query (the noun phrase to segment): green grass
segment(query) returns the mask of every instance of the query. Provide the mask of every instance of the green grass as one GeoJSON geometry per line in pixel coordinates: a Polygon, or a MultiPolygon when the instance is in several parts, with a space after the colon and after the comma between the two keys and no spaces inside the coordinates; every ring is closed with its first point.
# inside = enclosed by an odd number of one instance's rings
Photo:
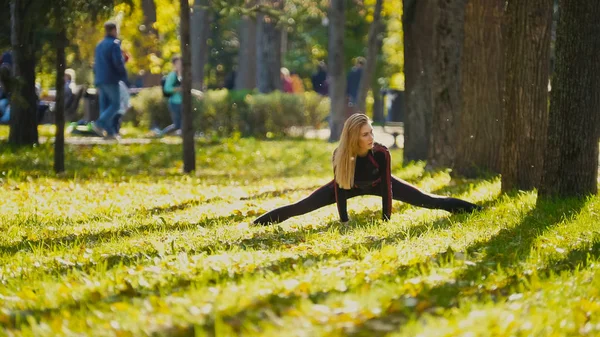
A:
{"type": "Polygon", "coordinates": [[[331,179],[330,157],[334,146],[323,141],[230,139],[197,143],[197,173],[181,176],[181,146],[156,141],[142,145],[67,146],[67,173],[58,177],[52,173],[52,147],[46,143],[30,149],[13,149],[0,142],[0,285],[0,335],[15,336],[374,336],[592,336],[600,334],[600,199],[566,200],[536,204],[535,192],[499,195],[499,180],[452,180],[447,171],[425,172],[423,163],[401,166],[401,151],[392,152],[394,174],[434,193],[457,196],[488,206],[485,211],[470,215],[451,215],[442,211],[419,209],[396,201],[391,222],[380,222],[380,198],[364,197],[349,200],[352,220],[346,227],[338,224],[335,206],[329,206],[275,226],[255,227],[248,224],[266,210],[298,200],[331,179]]]}

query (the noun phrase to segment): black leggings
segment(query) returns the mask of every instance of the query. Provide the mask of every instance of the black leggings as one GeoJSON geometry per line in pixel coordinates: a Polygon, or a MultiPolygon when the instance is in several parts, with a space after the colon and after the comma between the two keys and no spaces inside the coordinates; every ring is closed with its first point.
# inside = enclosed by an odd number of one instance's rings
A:
{"type": "MultiPolygon", "coordinates": [[[[420,190],[416,187],[396,177],[392,176],[392,191],[393,199],[398,200],[416,206],[432,209],[442,209],[452,213],[469,212],[480,209],[480,207],[469,202],[460,199],[435,195],[424,192],[420,190]]],[[[282,222],[292,217],[308,213],[325,206],[333,204],[336,202],[334,187],[335,182],[332,181],[321,187],[305,198],[293,204],[281,207],[273,210],[265,214],[254,220],[254,224],[264,224],[282,222]]],[[[364,195],[370,195],[381,196],[381,190],[379,186],[363,189],[353,188],[347,192],[347,198],[364,195]]]]}

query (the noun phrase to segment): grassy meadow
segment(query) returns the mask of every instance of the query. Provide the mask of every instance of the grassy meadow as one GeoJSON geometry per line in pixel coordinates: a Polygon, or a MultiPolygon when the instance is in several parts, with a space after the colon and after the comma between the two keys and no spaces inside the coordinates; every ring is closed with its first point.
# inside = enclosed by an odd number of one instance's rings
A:
{"type": "Polygon", "coordinates": [[[452,215],[443,211],[417,208],[395,201],[391,222],[380,221],[381,198],[361,197],[349,200],[351,223],[340,226],[335,205],[275,225],[254,227],[250,221],[267,210],[299,200],[332,178],[330,157],[335,145],[319,140],[281,140],[227,139],[197,142],[197,173],[182,176],[181,145],[155,141],[148,144],[67,145],[67,172],[59,177],[52,173],[52,145],[43,143],[32,149],[14,149],[0,142],[0,336],[427,336],[600,336],[600,198],[536,203],[535,191],[501,195],[499,177],[477,180],[452,179],[447,171],[425,172],[423,163],[401,164],[402,150],[392,151],[393,174],[433,193],[457,196],[486,206],[486,210],[472,214],[452,215]]]}

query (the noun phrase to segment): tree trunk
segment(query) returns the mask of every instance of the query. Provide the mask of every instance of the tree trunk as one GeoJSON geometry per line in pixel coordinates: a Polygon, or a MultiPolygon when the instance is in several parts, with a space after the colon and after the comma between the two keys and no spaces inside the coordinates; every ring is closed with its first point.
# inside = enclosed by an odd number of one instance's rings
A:
{"type": "Polygon", "coordinates": [[[192,82],[190,36],[190,10],[188,0],[180,0],[181,11],[180,16],[181,24],[180,28],[182,59],[182,79],[181,83],[182,93],[182,122],[183,144],[183,152],[184,172],[188,173],[195,170],[195,151],[193,121],[192,100],[191,94],[192,82]]]}
{"type": "MultiPolygon", "coordinates": [[[[257,74],[258,88],[261,93],[268,93],[273,91],[282,89],[282,82],[280,77],[281,61],[281,30],[276,26],[277,22],[277,18],[260,13],[257,17],[258,26],[257,35],[257,74]]],[[[270,0],[264,4],[269,4],[272,8],[281,10],[283,7],[283,0],[270,0]]]]}
{"type": "MultiPolygon", "coordinates": [[[[376,67],[377,59],[381,48],[384,35],[384,25],[381,19],[381,15],[383,0],[377,0],[375,6],[373,20],[370,27],[368,35],[368,42],[366,62],[364,67],[359,86],[357,105],[358,111],[365,112],[366,110],[366,98],[372,82],[376,67]]],[[[374,93],[374,95],[378,95],[378,93],[374,93]]]]}
{"type": "Polygon", "coordinates": [[[340,139],[341,133],[346,117],[346,111],[347,107],[346,98],[346,82],[344,58],[345,6],[345,0],[331,0],[328,14],[329,20],[329,46],[328,46],[329,92],[331,108],[330,123],[330,136],[329,141],[334,142],[340,139]]]}
{"type": "Polygon", "coordinates": [[[405,97],[406,107],[405,111],[403,160],[405,164],[409,162],[427,159],[431,126],[432,104],[432,65],[433,27],[431,20],[434,12],[435,4],[433,0],[405,0],[403,4],[404,49],[405,97]]]}
{"type": "MultiPolygon", "coordinates": [[[[154,0],[141,0],[141,6],[144,18],[143,19],[143,25],[146,29],[142,32],[145,36],[144,40],[135,45],[141,50],[140,55],[148,60],[150,55],[154,55],[158,58],[162,58],[162,54],[160,49],[159,32],[154,26],[157,21],[156,5],[154,0]]],[[[159,85],[162,75],[160,74],[153,74],[149,66],[148,65],[143,77],[144,86],[148,86],[159,85]]],[[[149,61],[146,61],[142,64],[147,65],[149,61]]]]}
{"type": "MultiPolygon", "coordinates": [[[[55,86],[56,90],[55,109],[55,123],[56,127],[54,149],[54,169],[57,174],[65,171],[65,139],[64,135],[65,123],[65,104],[64,97],[65,87],[64,76],[66,65],[65,51],[66,41],[66,32],[64,27],[59,27],[59,30],[56,42],[56,77],[55,86]]],[[[55,22],[59,25],[62,25],[63,21],[58,20],[55,22]]],[[[56,7],[60,10],[56,13],[61,14],[60,5],[56,7]]]]}
{"type": "Polygon", "coordinates": [[[500,151],[502,140],[502,101],[504,77],[504,58],[502,44],[502,21],[505,0],[487,0],[490,2],[469,1],[465,9],[464,44],[462,59],[462,108],[460,120],[460,130],[458,134],[454,172],[466,177],[473,178],[484,172],[500,173],[500,151]]]}
{"type": "Polygon", "coordinates": [[[235,83],[235,89],[239,90],[244,89],[254,89],[256,86],[257,64],[257,24],[256,19],[249,17],[243,17],[240,27],[240,47],[238,57],[238,66],[235,83]]]}
{"type": "Polygon", "coordinates": [[[559,5],[560,10],[557,30],[556,53],[556,64],[554,76],[549,117],[548,139],[544,161],[544,170],[539,193],[540,198],[563,197],[580,197],[597,193],[598,163],[599,150],[598,145],[598,128],[600,124],[600,79],[598,75],[600,71],[600,41],[598,37],[600,33],[600,3],[596,1],[580,2],[560,0],[559,5]]]}
{"type": "Polygon", "coordinates": [[[382,87],[376,82],[378,81],[373,81],[372,87],[373,95],[373,121],[377,123],[381,123],[385,122],[384,109],[384,103],[382,97],[380,93],[382,87]]]}
{"type": "Polygon", "coordinates": [[[509,0],[506,11],[505,54],[505,67],[504,120],[502,152],[502,192],[518,189],[523,190],[531,190],[539,185],[543,164],[543,154],[546,148],[546,141],[548,114],[548,85],[552,8],[552,0],[509,0]]]}
{"type": "Polygon", "coordinates": [[[204,82],[204,69],[208,56],[208,47],[207,43],[210,32],[210,20],[209,11],[202,8],[209,5],[209,0],[195,0],[191,21],[192,43],[192,88],[199,90],[203,90],[204,82]]]}
{"type": "Polygon", "coordinates": [[[157,20],[156,7],[154,0],[142,0],[141,5],[144,17],[143,21],[145,26],[145,31],[147,35],[154,35],[156,38],[158,35],[158,33],[154,26],[157,20]]]}
{"type": "Polygon", "coordinates": [[[434,25],[433,70],[432,93],[433,109],[431,129],[431,135],[428,154],[428,167],[452,167],[454,163],[457,137],[460,128],[461,98],[460,86],[461,82],[461,59],[464,37],[464,17],[466,0],[437,0],[436,4],[434,25]]]}
{"type": "Polygon", "coordinates": [[[13,71],[17,84],[12,96],[10,123],[9,143],[17,145],[30,145],[38,143],[38,133],[37,126],[38,122],[37,109],[37,101],[35,85],[35,72],[36,60],[35,56],[36,48],[34,38],[34,28],[32,23],[28,21],[27,4],[22,0],[15,0],[10,3],[11,13],[11,40],[13,55],[13,71]]]}

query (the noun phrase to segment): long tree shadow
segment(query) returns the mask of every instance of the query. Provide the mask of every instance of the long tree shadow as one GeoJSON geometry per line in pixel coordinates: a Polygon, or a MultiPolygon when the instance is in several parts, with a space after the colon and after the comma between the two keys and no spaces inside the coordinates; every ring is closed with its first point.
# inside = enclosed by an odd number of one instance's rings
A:
{"type": "Polygon", "coordinates": [[[210,227],[223,222],[233,222],[245,219],[244,215],[231,214],[231,215],[208,218],[205,218],[198,222],[193,223],[185,222],[157,222],[147,223],[137,226],[126,226],[93,233],[75,234],[70,234],[53,238],[27,239],[14,243],[0,246],[0,255],[6,257],[15,254],[20,251],[32,251],[40,249],[51,249],[56,246],[66,249],[88,244],[107,241],[124,237],[128,237],[141,232],[148,233],[158,231],[177,231],[194,229],[199,226],[204,227],[210,227]]]}
{"type": "MultiPolygon", "coordinates": [[[[153,295],[163,295],[184,290],[192,286],[215,285],[221,282],[236,282],[250,274],[255,278],[259,278],[271,273],[280,273],[294,270],[296,265],[302,265],[309,260],[322,262],[343,257],[358,259],[363,259],[364,253],[398,241],[420,236],[424,233],[449,227],[452,223],[469,216],[464,214],[456,214],[449,217],[445,217],[437,220],[432,223],[425,223],[411,227],[411,231],[400,231],[393,235],[377,239],[351,244],[336,252],[324,254],[310,251],[298,256],[284,257],[258,265],[250,272],[246,270],[240,270],[233,272],[226,270],[198,270],[197,273],[204,273],[201,281],[194,278],[198,276],[194,272],[171,276],[168,290],[163,283],[150,284],[141,290],[130,286],[119,292],[100,298],[84,297],[68,305],[51,308],[44,308],[28,310],[16,310],[10,312],[10,327],[16,327],[29,324],[32,317],[35,321],[53,314],[57,314],[65,310],[79,310],[83,308],[91,301],[110,303],[122,300],[129,301],[133,298],[141,298],[153,295]]],[[[282,312],[303,297],[294,295],[284,298],[277,294],[273,294],[252,303],[252,308],[261,303],[267,306],[275,306],[276,312],[282,312]]],[[[125,265],[134,264],[142,260],[150,260],[157,253],[128,255],[118,254],[106,257],[106,269],[116,265],[125,265]]],[[[335,293],[342,293],[335,290],[312,293],[309,297],[315,302],[323,299],[335,293]]],[[[86,270],[96,265],[96,262],[85,265],[66,267],[55,272],[65,274],[74,269],[86,270]]],[[[234,316],[224,317],[225,320],[235,320],[252,314],[253,310],[241,308],[234,316]]],[[[210,246],[189,250],[187,254],[199,254],[213,251],[210,246]]],[[[414,269],[414,265],[405,265],[398,270],[398,274],[405,274],[414,269]]],[[[238,248],[245,243],[237,243],[238,248]]],[[[448,252],[441,252],[441,257],[448,252]]],[[[329,223],[332,225],[338,221],[329,223]]],[[[208,325],[212,324],[209,320],[208,325]]]]}
{"type": "MultiPolygon", "coordinates": [[[[447,282],[432,288],[426,288],[417,295],[417,299],[425,301],[433,307],[449,308],[458,306],[461,294],[469,291],[482,292],[477,287],[480,280],[487,278],[490,274],[499,269],[513,268],[519,265],[529,257],[535,241],[540,236],[562,221],[565,216],[578,214],[585,205],[585,200],[568,200],[560,202],[538,202],[535,209],[529,211],[520,223],[511,228],[501,230],[489,240],[483,240],[467,248],[467,254],[484,254],[485,257],[476,263],[469,265],[455,277],[457,281],[447,282]]],[[[409,317],[418,318],[422,312],[414,312],[413,308],[407,308],[400,304],[398,311],[390,311],[385,315],[373,319],[360,326],[356,336],[383,336],[384,332],[369,327],[375,322],[382,322],[391,327],[391,330],[397,330],[409,317]]],[[[494,293],[502,296],[513,287],[524,282],[523,278],[514,277],[503,286],[497,288],[494,293]]],[[[584,253],[575,251],[560,263],[553,266],[571,266],[575,263],[581,263],[584,253]],[[569,258],[575,261],[568,262],[569,258]]],[[[546,268],[546,274],[551,269],[546,268]]],[[[593,247],[597,251],[597,244],[593,247]]]]}
{"type": "MultiPolygon", "coordinates": [[[[412,226],[409,231],[401,231],[387,237],[372,239],[366,242],[351,244],[338,252],[325,254],[310,253],[297,257],[285,257],[258,267],[255,274],[259,275],[269,272],[280,272],[288,270],[297,264],[302,264],[306,261],[311,260],[324,261],[345,256],[350,258],[354,254],[360,254],[353,257],[361,259],[360,251],[379,249],[384,245],[389,244],[412,237],[417,237],[426,232],[442,229],[450,226],[453,222],[467,216],[461,214],[439,219],[431,223],[412,226]]],[[[228,243],[232,246],[247,248],[251,247],[266,240],[277,244],[265,247],[271,249],[277,247],[287,239],[297,237],[297,233],[276,231],[268,234],[266,238],[261,235],[254,238],[241,240],[240,242],[228,243]]],[[[153,252],[130,256],[119,254],[107,257],[105,261],[107,268],[117,265],[126,265],[138,263],[142,259],[146,259],[156,256],[153,252]]],[[[28,317],[41,317],[53,312],[63,310],[65,306],[57,308],[43,308],[38,310],[18,311],[12,313],[13,323],[22,322],[28,317]]],[[[306,231],[301,236],[333,229],[346,232],[360,226],[357,221],[349,227],[340,225],[337,221],[331,221],[324,227],[306,231]]],[[[114,301],[121,297],[135,297],[163,293],[165,289],[144,290],[140,291],[129,289],[129,293],[123,296],[119,294],[107,296],[103,301],[114,301]]],[[[182,275],[172,279],[170,283],[179,290],[184,289],[195,283],[192,275],[182,275]]],[[[214,279],[206,281],[216,283],[225,279],[229,279],[234,282],[239,279],[246,276],[245,272],[233,274],[229,273],[216,275],[214,279]]],[[[61,274],[67,273],[73,269],[80,269],[85,270],[95,266],[94,262],[89,265],[63,268],[56,271],[61,274]]],[[[193,254],[205,252],[209,254],[214,251],[212,246],[194,248],[186,253],[193,254]]],[[[230,216],[206,220],[215,222],[240,220],[244,217],[230,216]]],[[[316,302],[334,293],[329,291],[310,295],[316,302]]],[[[367,217],[374,216],[374,211],[366,210],[358,214],[358,217],[367,217]]],[[[76,309],[85,304],[87,300],[83,299],[69,307],[76,309]]],[[[183,225],[182,230],[204,224],[200,222],[195,224],[178,224],[183,225]]],[[[397,272],[401,273],[407,273],[411,268],[407,266],[397,272]]],[[[60,238],[54,243],[59,243],[64,240],[71,241],[70,237],[60,238]]],[[[396,210],[398,211],[409,207],[401,203],[396,210]]],[[[265,299],[266,305],[275,298],[265,299]]],[[[173,227],[160,229],[178,229],[177,224],[173,227]]],[[[20,250],[15,247],[8,247],[13,250],[20,250]]],[[[222,241],[216,244],[223,245],[222,241]]],[[[295,240],[300,243],[303,240],[295,240]]],[[[487,203],[492,204],[494,200],[487,203]]],[[[226,245],[223,249],[228,249],[226,245]]],[[[245,314],[245,310],[240,313],[245,314]]]]}

